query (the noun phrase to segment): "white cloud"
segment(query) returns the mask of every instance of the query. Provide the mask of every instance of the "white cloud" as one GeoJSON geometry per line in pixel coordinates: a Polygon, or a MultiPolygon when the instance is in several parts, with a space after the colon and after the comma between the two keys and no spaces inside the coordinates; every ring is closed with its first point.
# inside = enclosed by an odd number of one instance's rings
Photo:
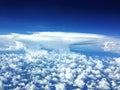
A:
{"type": "Polygon", "coordinates": [[[27,90],[35,90],[35,85],[31,82],[29,83],[25,86],[25,89],[27,90]]]}
{"type": "MultiPolygon", "coordinates": [[[[111,83],[113,89],[118,88],[119,88],[118,83],[120,83],[115,81],[120,79],[119,66],[119,58],[111,58],[111,61],[114,63],[109,62],[110,58],[106,59],[105,61],[106,61],[108,66],[106,68],[106,65],[101,58],[95,58],[91,57],[89,58],[85,55],[83,55],[71,52],[68,54],[60,53],[53,51],[49,52],[46,50],[41,50],[39,51],[34,51],[26,52],[26,54],[20,54],[22,55],[16,54],[5,54],[0,55],[1,59],[1,62],[0,65],[4,66],[4,69],[0,69],[3,71],[6,70],[4,74],[4,72],[1,74],[3,74],[5,79],[0,79],[3,81],[7,81],[7,77],[8,78],[12,77],[12,84],[10,85],[17,85],[21,86],[21,90],[24,86],[27,90],[28,89],[34,90],[35,88],[39,88],[41,87],[36,87],[35,83],[39,83],[42,87],[41,88],[46,89],[50,89],[51,86],[55,86],[55,88],[59,90],[59,89],[63,90],[66,89],[67,84],[68,84],[79,87],[79,89],[85,88],[84,87],[85,83],[89,89],[109,89],[110,87],[110,83],[111,83]],[[15,75],[15,73],[11,72],[12,71],[7,72],[7,68],[8,68],[7,64],[8,63],[9,63],[9,68],[15,70],[20,73],[25,71],[29,73],[31,76],[31,78],[32,82],[30,82],[27,84],[23,83],[29,81],[29,79],[21,77],[23,76],[21,75],[15,75]],[[20,67],[24,65],[24,63],[25,62],[29,63],[28,64],[27,68],[24,70],[23,71],[20,67]],[[104,74],[104,73],[107,74],[107,79],[113,80],[111,81],[113,82],[108,82],[105,78],[106,78],[104,74]],[[86,82],[83,81],[88,78],[92,78],[86,82]],[[24,61],[24,62],[23,62],[19,62],[20,59],[24,59],[24,61]],[[50,82],[51,80],[54,81],[54,84],[50,82]],[[30,60],[28,60],[28,57],[31,57],[30,60]],[[44,57],[46,57],[48,58],[44,60],[44,57]],[[41,79],[39,75],[43,76],[42,77],[41,79]],[[100,78],[103,78],[103,79],[99,81],[100,78]],[[50,68],[51,64],[53,66],[50,68]],[[61,58],[58,57],[61,55],[61,58]],[[5,61],[3,62],[2,61],[3,59],[5,61]],[[36,63],[41,62],[38,64],[36,63]],[[8,62],[6,63],[5,60],[6,61],[8,62]],[[75,67],[75,68],[72,67],[76,66],[75,67]],[[98,87],[97,85],[98,83],[98,87]]],[[[16,87],[15,87],[16,90],[20,88],[16,87]]]]}
{"type": "Polygon", "coordinates": [[[119,58],[115,58],[115,62],[120,68],[120,56],[119,58]]]}
{"type": "Polygon", "coordinates": [[[85,84],[84,81],[78,78],[74,81],[75,86],[77,86],[82,89],[83,88],[85,84]]]}
{"type": "Polygon", "coordinates": [[[77,43],[90,42],[94,43],[95,42],[99,42],[103,41],[102,39],[106,37],[106,36],[94,34],[77,33],[73,33],[57,32],[41,32],[39,33],[35,33],[27,35],[28,34],[24,35],[26,34],[18,34],[2,35],[0,37],[0,44],[3,44],[1,45],[0,46],[3,46],[0,48],[3,48],[7,50],[12,50],[13,48],[13,50],[24,48],[24,49],[29,47],[30,49],[30,47],[35,49],[36,48],[40,48],[41,44],[43,47],[50,48],[58,49],[65,48],[63,49],[68,48],[69,45],[77,43]]]}
{"type": "Polygon", "coordinates": [[[101,81],[99,81],[97,88],[100,89],[104,90],[102,89],[106,90],[109,90],[110,89],[110,85],[109,84],[104,77],[101,81]]]}
{"type": "Polygon", "coordinates": [[[109,40],[105,42],[104,43],[104,51],[108,51],[113,52],[120,53],[120,40],[116,40],[110,39],[112,40],[109,40]]]}
{"type": "Polygon", "coordinates": [[[67,90],[65,88],[65,84],[63,83],[59,83],[55,85],[56,89],[57,90],[67,90]]]}
{"type": "Polygon", "coordinates": [[[1,80],[0,81],[0,90],[3,90],[3,84],[1,80]]]}
{"type": "MultiPolygon", "coordinates": [[[[108,40],[113,40],[113,37],[112,39],[105,36],[93,34],[68,33],[56,32],[53,33],[49,32],[44,32],[42,33],[35,33],[30,35],[16,34],[6,35],[0,36],[0,48],[4,49],[15,50],[20,50],[22,49],[26,51],[25,53],[17,54],[18,53],[12,54],[13,53],[4,54],[0,54],[0,60],[1,58],[0,67],[1,67],[0,74],[0,89],[4,87],[3,86],[7,87],[14,86],[14,90],[27,89],[25,90],[44,89],[50,90],[52,86],[54,88],[57,90],[63,90],[67,89],[68,84],[72,86],[74,90],[75,90],[74,86],[76,86],[78,90],[84,88],[84,85],[86,85],[88,89],[92,89],[90,90],[97,89],[118,89],[120,88],[119,84],[120,76],[120,57],[109,58],[100,57],[96,57],[88,56],[69,51],[68,53],[57,52],[56,49],[60,49],[64,47],[65,45],[68,49],[71,44],[87,42],[92,42],[92,45],[96,44],[101,47],[103,45],[103,48],[110,48],[111,46],[107,45],[104,46],[104,42],[108,40]],[[12,79],[9,85],[2,82],[8,81],[8,77],[12,79]],[[53,48],[53,50],[48,50],[49,48],[53,48]],[[105,37],[108,39],[103,40],[104,38],[105,37]],[[26,73],[27,77],[24,77],[26,73]],[[57,44],[58,48],[55,47],[57,44]],[[36,84],[37,82],[38,86],[36,84]]],[[[114,51],[116,46],[118,45],[119,47],[119,44],[115,44],[115,47],[112,42],[113,49],[108,50],[110,51],[114,51]]],[[[117,43],[119,42],[117,41],[113,41],[117,43]]]]}
{"type": "Polygon", "coordinates": [[[22,50],[31,49],[38,49],[43,48],[54,49],[58,50],[58,49],[62,51],[69,50],[69,46],[72,45],[76,44],[79,46],[75,47],[77,46],[73,47],[77,49],[82,48],[90,48],[98,50],[102,50],[111,52],[120,53],[120,39],[116,38],[112,38],[104,35],[93,34],[79,33],[74,33],[58,32],[37,32],[39,33],[27,34],[18,34],[14,33],[6,35],[0,35],[0,50],[15,50],[24,49],[22,50]]]}

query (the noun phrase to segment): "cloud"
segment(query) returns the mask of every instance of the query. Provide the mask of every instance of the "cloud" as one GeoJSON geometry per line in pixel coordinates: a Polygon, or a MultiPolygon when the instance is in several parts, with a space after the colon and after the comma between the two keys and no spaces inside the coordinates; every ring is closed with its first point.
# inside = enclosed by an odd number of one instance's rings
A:
{"type": "Polygon", "coordinates": [[[60,84],[56,84],[55,88],[56,86],[56,90],[65,90],[65,84],[63,83],[58,83],[60,84]]]}
{"type": "Polygon", "coordinates": [[[60,90],[65,90],[63,89],[70,90],[69,86],[73,88],[74,89],[83,89],[86,85],[88,89],[110,89],[110,88],[114,89],[118,89],[119,87],[119,81],[120,77],[119,69],[120,71],[119,64],[119,59],[120,57],[116,58],[109,58],[111,57],[106,58],[102,57],[98,58],[99,57],[95,58],[80,54],[72,52],[71,52],[67,54],[63,53],[59,53],[55,51],[41,50],[39,51],[34,51],[32,50],[23,54],[15,54],[11,53],[7,54],[0,54],[1,60],[0,64],[1,70],[0,81],[1,79],[1,88],[12,88],[13,86],[13,90],[22,89],[32,89],[30,90],[37,89],[47,89],[49,90],[53,88],[53,89],[60,90]],[[2,82],[7,82],[11,77],[11,81],[8,86],[8,84],[2,82]]]}
{"type": "Polygon", "coordinates": [[[110,85],[109,84],[104,77],[101,81],[99,81],[97,88],[100,89],[109,90],[110,89],[110,85]]]}
{"type": "Polygon", "coordinates": [[[85,83],[84,82],[84,81],[78,78],[77,78],[74,83],[75,83],[75,86],[78,86],[81,90],[83,88],[85,83]]]}
{"type": "MultiPolygon", "coordinates": [[[[103,48],[109,47],[112,47],[108,45],[106,46],[103,44],[109,40],[114,41],[114,43],[120,43],[114,38],[110,38],[107,36],[98,35],[94,34],[89,34],[71,33],[53,32],[55,33],[48,32],[44,32],[42,33],[36,33],[28,35],[20,34],[1,35],[0,38],[0,45],[2,50],[24,50],[27,52],[23,53],[1,53],[0,56],[0,61],[1,59],[0,66],[1,67],[0,74],[0,89],[12,88],[14,90],[20,90],[24,89],[29,90],[39,89],[43,90],[47,89],[48,90],[54,89],[59,90],[67,90],[71,89],[76,90],[74,89],[80,90],[85,88],[93,90],[100,89],[119,89],[120,87],[119,83],[120,77],[120,57],[93,57],[88,55],[84,55],[79,53],[69,51],[69,53],[62,53],[55,51],[61,49],[66,46],[68,49],[70,45],[74,44],[79,43],[79,44],[86,43],[93,45],[97,45],[103,48]],[[55,49],[53,50],[49,50],[49,48],[55,49]],[[58,48],[55,47],[57,44],[58,48]],[[62,46],[58,46],[61,45],[62,42],[62,46]],[[106,37],[105,39],[103,38],[106,37]],[[8,81],[11,80],[10,82],[8,81]]],[[[117,48],[116,46],[120,44],[115,44],[115,46],[111,42],[110,44],[117,48]]],[[[112,48],[112,52],[116,52],[114,48],[114,51],[112,48]]]]}
{"type": "Polygon", "coordinates": [[[0,81],[0,90],[3,90],[3,84],[1,80],[0,81]]]}
{"type": "Polygon", "coordinates": [[[118,38],[113,38],[103,35],[94,34],[78,33],[74,33],[58,32],[37,32],[39,33],[27,34],[19,34],[13,33],[6,35],[0,35],[0,51],[5,50],[9,51],[12,50],[22,50],[22,49],[26,51],[29,49],[31,49],[38,50],[42,48],[51,49],[55,49],[61,51],[69,51],[71,46],[77,49],[83,48],[87,48],[93,50],[102,50],[115,53],[120,53],[120,43],[118,38]]]}
{"type": "Polygon", "coordinates": [[[117,64],[120,68],[120,58],[115,58],[116,65],[117,64]]]}
{"type": "Polygon", "coordinates": [[[120,53],[120,41],[115,40],[117,41],[111,39],[111,40],[104,42],[104,51],[108,51],[113,52],[120,53]]]}

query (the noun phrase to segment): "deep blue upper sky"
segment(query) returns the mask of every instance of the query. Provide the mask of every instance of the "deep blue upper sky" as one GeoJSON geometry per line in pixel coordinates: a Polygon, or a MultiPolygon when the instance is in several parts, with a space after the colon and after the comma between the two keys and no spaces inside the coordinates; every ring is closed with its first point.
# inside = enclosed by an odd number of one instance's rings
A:
{"type": "Polygon", "coordinates": [[[93,33],[101,34],[116,35],[120,35],[120,7],[119,0],[115,1],[116,0],[0,0],[0,32],[1,34],[10,33],[16,33],[14,32],[23,33],[31,32],[50,31],[59,31],[74,32],[93,33]]]}

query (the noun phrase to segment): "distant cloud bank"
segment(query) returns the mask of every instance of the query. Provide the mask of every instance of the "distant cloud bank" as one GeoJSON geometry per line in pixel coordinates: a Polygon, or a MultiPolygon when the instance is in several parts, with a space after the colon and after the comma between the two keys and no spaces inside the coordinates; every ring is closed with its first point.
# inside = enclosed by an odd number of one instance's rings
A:
{"type": "Polygon", "coordinates": [[[91,48],[96,49],[94,48],[99,48],[96,50],[101,50],[109,52],[118,53],[120,53],[120,38],[115,38],[103,35],[93,34],[79,33],[75,33],[59,32],[36,32],[38,33],[28,34],[21,34],[13,33],[5,35],[0,35],[0,51],[7,50],[7,51],[14,50],[22,50],[35,49],[35,50],[45,47],[43,48],[52,49],[57,49],[55,50],[65,49],[62,51],[64,51],[70,48],[68,47],[71,45],[77,44],[78,45],[77,49],[79,49],[79,46],[80,48],[82,43],[82,46],[87,46],[87,45],[91,48]]]}

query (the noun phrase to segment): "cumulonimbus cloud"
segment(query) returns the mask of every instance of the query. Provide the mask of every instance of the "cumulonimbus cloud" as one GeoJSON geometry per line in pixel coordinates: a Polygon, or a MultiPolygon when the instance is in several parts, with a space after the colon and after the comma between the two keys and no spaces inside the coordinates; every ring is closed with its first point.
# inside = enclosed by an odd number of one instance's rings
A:
{"type": "Polygon", "coordinates": [[[95,34],[79,33],[74,33],[58,32],[36,32],[38,33],[28,34],[19,34],[15,33],[4,35],[0,35],[0,50],[17,50],[21,49],[26,50],[31,48],[33,49],[37,49],[41,48],[41,46],[45,48],[60,49],[66,48],[68,49],[70,45],[78,45],[77,49],[79,49],[79,47],[83,46],[87,47],[88,45],[89,47],[94,49],[95,48],[101,49],[101,50],[110,52],[119,53],[120,53],[120,39],[118,38],[112,38],[108,36],[95,34]]]}

